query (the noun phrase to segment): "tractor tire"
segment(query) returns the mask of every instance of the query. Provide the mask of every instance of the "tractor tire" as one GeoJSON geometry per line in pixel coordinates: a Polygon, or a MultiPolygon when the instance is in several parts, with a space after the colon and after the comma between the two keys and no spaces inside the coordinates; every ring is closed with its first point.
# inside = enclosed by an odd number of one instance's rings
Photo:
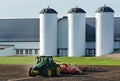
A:
{"type": "Polygon", "coordinates": [[[29,70],[29,77],[36,77],[36,76],[33,72],[33,68],[32,66],[29,70]]]}
{"type": "Polygon", "coordinates": [[[52,71],[49,67],[48,69],[47,67],[45,75],[47,77],[51,77],[52,75],[52,71]]]}
{"type": "Polygon", "coordinates": [[[59,76],[61,72],[60,71],[60,66],[58,65],[56,66],[55,67],[55,71],[54,72],[55,76],[59,76]]]}
{"type": "Polygon", "coordinates": [[[46,69],[43,69],[43,71],[42,76],[46,77],[46,69]]]}

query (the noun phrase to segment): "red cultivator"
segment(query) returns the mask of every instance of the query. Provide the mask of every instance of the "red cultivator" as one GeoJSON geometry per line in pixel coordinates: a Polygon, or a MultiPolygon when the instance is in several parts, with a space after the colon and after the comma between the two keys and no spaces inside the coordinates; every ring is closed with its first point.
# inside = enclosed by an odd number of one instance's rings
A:
{"type": "Polygon", "coordinates": [[[80,66],[67,64],[60,64],[60,70],[62,74],[76,74],[84,72],[103,72],[106,71],[102,68],[96,67],[92,67],[88,66],[90,67],[86,66],[80,66]]]}
{"type": "Polygon", "coordinates": [[[60,67],[61,73],[66,74],[76,74],[81,72],[77,66],[68,64],[60,64],[60,67]]]}

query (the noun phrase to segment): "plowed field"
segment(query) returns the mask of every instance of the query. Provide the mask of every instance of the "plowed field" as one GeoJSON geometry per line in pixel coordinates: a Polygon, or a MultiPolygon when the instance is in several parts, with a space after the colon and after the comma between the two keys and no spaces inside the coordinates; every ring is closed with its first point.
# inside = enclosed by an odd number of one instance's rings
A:
{"type": "Polygon", "coordinates": [[[92,70],[92,71],[90,70],[86,71],[81,74],[62,74],[58,77],[46,77],[38,76],[34,78],[32,78],[28,77],[28,70],[30,66],[28,65],[0,65],[0,81],[120,81],[120,66],[86,66],[92,69],[98,69],[99,71],[99,67],[102,71],[98,72],[95,70],[96,71],[92,70]]]}

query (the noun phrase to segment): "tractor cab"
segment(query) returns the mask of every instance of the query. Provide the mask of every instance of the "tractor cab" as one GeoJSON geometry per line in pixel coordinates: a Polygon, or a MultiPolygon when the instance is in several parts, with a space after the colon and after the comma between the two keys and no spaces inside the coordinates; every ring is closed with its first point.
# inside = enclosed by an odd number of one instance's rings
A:
{"type": "Polygon", "coordinates": [[[41,62],[48,63],[54,63],[53,57],[51,56],[42,56],[38,57],[38,56],[34,59],[36,59],[36,62],[37,64],[41,62]]]}

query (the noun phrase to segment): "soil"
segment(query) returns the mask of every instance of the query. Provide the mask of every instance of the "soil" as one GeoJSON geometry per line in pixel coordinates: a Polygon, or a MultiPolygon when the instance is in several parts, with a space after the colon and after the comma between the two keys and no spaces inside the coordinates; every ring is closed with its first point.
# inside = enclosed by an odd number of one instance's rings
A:
{"type": "Polygon", "coordinates": [[[84,71],[80,74],[62,74],[58,77],[45,77],[39,76],[32,78],[33,77],[28,77],[28,69],[32,66],[30,65],[0,65],[0,81],[120,81],[120,66],[80,66],[78,67],[84,71]]]}

